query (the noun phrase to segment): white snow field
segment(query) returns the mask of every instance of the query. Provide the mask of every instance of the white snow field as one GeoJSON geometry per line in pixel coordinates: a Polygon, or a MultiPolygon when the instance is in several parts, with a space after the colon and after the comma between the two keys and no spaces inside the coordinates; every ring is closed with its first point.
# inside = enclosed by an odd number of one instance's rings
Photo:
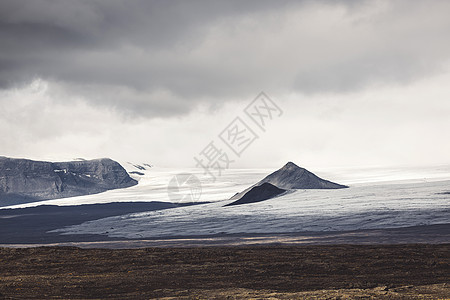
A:
{"type": "MultiPolygon", "coordinates": [[[[272,171],[266,170],[229,170],[215,183],[202,183],[203,193],[200,201],[215,201],[210,203],[144,213],[139,213],[107,218],[59,229],[55,231],[64,234],[102,234],[110,237],[131,238],[149,238],[222,234],[255,233],[280,233],[314,231],[334,231],[387,228],[450,223],[450,172],[448,166],[432,169],[389,170],[383,169],[367,172],[363,171],[317,173],[320,177],[351,186],[347,189],[329,190],[297,190],[263,202],[226,207],[222,207],[230,202],[228,198],[261,179],[272,171]]],[[[121,201],[169,201],[167,194],[167,184],[171,177],[179,172],[155,169],[146,172],[138,186],[124,190],[111,191],[103,194],[59,200],[45,201],[45,204],[55,204],[62,205],[78,203],[91,203],[121,201]]],[[[197,171],[197,175],[201,176],[201,172],[197,171]]]]}
{"type": "MultiPolygon", "coordinates": [[[[236,193],[246,188],[262,178],[272,171],[268,170],[252,170],[248,169],[242,170],[234,170],[226,172],[214,183],[210,177],[205,175],[202,169],[187,169],[179,170],[153,167],[146,170],[131,170],[145,173],[141,176],[131,174],[131,176],[139,181],[138,185],[128,188],[107,191],[103,193],[67,198],[41,201],[10,206],[1,208],[18,208],[31,207],[41,205],[56,205],[60,206],[118,202],[133,202],[152,201],[177,202],[178,199],[169,198],[168,187],[169,183],[174,176],[181,173],[188,173],[193,174],[198,177],[201,182],[201,186],[202,192],[200,198],[194,202],[207,202],[228,199],[236,193]]],[[[190,192],[190,186],[180,186],[180,196],[190,192]]],[[[192,202],[186,200],[185,202],[192,202]]]]}
{"type": "MultiPolygon", "coordinates": [[[[201,182],[202,193],[197,202],[210,202],[226,200],[257,182],[276,169],[231,169],[224,171],[214,183],[209,176],[204,174],[203,169],[174,169],[155,167],[148,168],[145,164],[146,170],[137,169],[132,163],[121,163],[129,172],[138,171],[144,173],[143,176],[131,174],[131,176],[139,181],[138,185],[130,188],[113,190],[98,194],[34,202],[5,207],[1,207],[0,209],[32,207],[42,205],[56,205],[60,206],[118,202],[130,202],[153,201],[175,202],[168,195],[168,184],[174,176],[181,173],[190,173],[198,177],[201,182]]],[[[386,183],[407,183],[450,180],[450,166],[425,167],[423,168],[363,168],[331,169],[324,171],[309,170],[325,179],[355,187],[386,183]]],[[[191,187],[183,185],[180,189],[180,195],[188,193],[191,187]]]]}

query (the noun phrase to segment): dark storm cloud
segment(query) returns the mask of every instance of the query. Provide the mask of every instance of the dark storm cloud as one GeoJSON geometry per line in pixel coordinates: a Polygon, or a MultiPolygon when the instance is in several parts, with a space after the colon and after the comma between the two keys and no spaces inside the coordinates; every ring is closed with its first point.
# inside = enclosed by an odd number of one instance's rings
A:
{"type": "Polygon", "coordinates": [[[435,72],[450,52],[448,22],[444,12],[448,5],[437,1],[426,7],[429,14],[423,14],[424,5],[419,2],[384,2],[324,1],[320,2],[276,1],[53,1],[47,0],[25,1],[10,0],[0,2],[0,87],[6,88],[28,82],[36,78],[47,80],[67,93],[79,95],[91,103],[146,116],[163,116],[184,113],[201,101],[209,103],[241,98],[246,101],[262,89],[277,92],[292,92],[309,93],[350,91],[363,88],[373,82],[408,82],[435,72]]]}
{"type": "MultiPolygon", "coordinates": [[[[211,69],[196,62],[184,62],[183,56],[201,42],[205,33],[213,23],[226,17],[250,14],[285,6],[287,2],[257,1],[238,2],[234,1],[63,1],[38,0],[34,1],[19,1],[13,0],[0,2],[0,84],[3,88],[29,81],[37,77],[61,82],[76,90],[92,90],[96,84],[100,93],[123,86],[136,90],[136,93],[150,93],[156,89],[168,90],[182,97],[189,98],[191,89],[201,95],[201,85],[212,86],[208,79],[215,73],[220,74],[221,70],[211,69]]],[[[222,75],[215,75],[217,80],[222,80],[222,75]]]]}

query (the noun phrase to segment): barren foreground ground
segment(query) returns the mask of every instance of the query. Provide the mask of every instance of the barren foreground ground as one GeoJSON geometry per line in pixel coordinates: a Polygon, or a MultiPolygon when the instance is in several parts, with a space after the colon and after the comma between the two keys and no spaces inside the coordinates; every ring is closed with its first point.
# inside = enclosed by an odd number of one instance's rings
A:
{"type": "Polygon", "coordinates": [[[450,299],[450,244],[432,245],[421,244],[417,245],[387,245],[365,246],[361,245],[309,246],[263,246],[241,247],[177,248],[115,249],[84,249],[69,247],[13,248],[0,248],[0,298],[12,299],[87,298],[136,299],[156,298],[235,299],[256,298],[289,299],[295,298],[340,299],[365,297],[370,296],[383,299],[450,299]]]}

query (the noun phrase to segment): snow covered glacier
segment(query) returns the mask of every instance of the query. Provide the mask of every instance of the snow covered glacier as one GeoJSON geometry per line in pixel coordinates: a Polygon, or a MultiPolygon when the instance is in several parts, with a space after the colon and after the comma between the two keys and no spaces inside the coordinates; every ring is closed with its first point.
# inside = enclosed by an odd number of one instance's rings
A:
{"type": "Polygon", "coordinates": [[[262,179],[273,170],[261,169],[229,169],[215,182],[209,181],[203,177],[203,170],[189,169],[180,170],[151,167],[138,171],[145,175],[132,175],[140,181],[138,185],[126,189],[112,190],[100,194],[50,200],[18,205],[13,208],[43,205],[74,205],[117,202],[171,201],[167,191],[168,184],[175,174],[188,171],[200,178],[202,185],[202,195],[199,201],[210,201],[208,203],[150,212],[130,214],[95,220],[56,230],[62,234],[98,234],[111,237],[140,239],[162,237],[249,233],[278,233],[389,228],[431,224],[450,223],[450,165],[430,168],[386,169],[340,169],[318,172],[319,176],[351,186],[347,189],[325,190],[296,190],[262,202],[223,207],[234,200],[228,200],[236,193],[242,191],[262,179]]]}
{"type": "MultiPolygon", "coordinates": [[[[448,223],[450,218],[450,181],[430,181],[417,180],[406,182],[393,182],[356,184],[347,189],[331,190],[298,190],[263,202],[223,207],[234,200],[223,200],[229,197],[222,197],[221,201],[145,213],[139,213],[101,219],[57,230],[60,234],[102,234],[110,237],[131,238],[145,238],[247,233],[278,233],[320,231],[332,231],[404,227],[409,226],[448,223]]],[[[216,192],[220,194],[220,186],[216,192]]],[[[249,174],[240,174],[244,177],[249,174]]],[[[230,186],[224,189],[229,190],[230,186]]]]}

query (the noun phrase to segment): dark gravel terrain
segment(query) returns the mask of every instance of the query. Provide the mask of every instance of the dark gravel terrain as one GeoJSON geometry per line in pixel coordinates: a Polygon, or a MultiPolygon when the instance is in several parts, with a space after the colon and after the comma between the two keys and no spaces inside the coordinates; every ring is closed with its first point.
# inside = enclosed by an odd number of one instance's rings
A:
{"type": "Polygon", "coordinates": [[[112,299],[185,298],[216,299],[277,298],[281,299],[306,298],[331,299],[369,297],[392,299],[444,299],[450,297],[450,244],[431,245],[421,244],[405,245],[344,245],[322,246],[270,246],[236,247],[119,249],[83,249],[72,247],[0,248],[0,298],[11,299],[82,299],[105,298],[112,299]]]}

